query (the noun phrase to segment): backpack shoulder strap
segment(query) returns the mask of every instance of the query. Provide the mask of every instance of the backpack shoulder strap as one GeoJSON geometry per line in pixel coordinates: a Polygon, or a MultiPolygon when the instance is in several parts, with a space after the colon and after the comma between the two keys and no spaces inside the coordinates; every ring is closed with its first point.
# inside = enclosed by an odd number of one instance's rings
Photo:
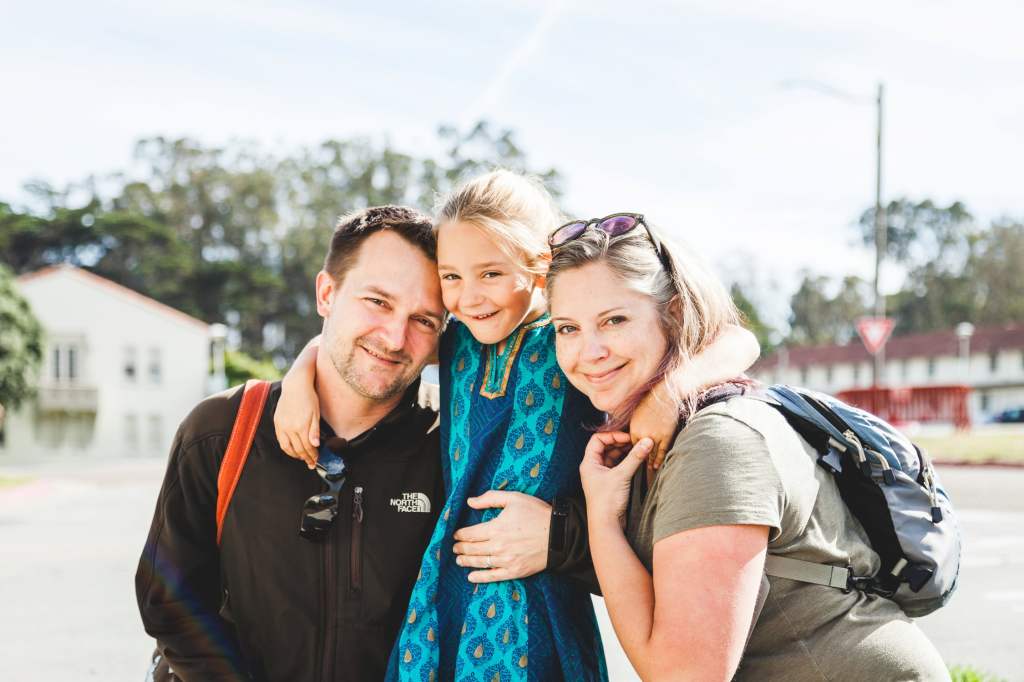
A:
{"type": "Polygon", "coordinates": [[[225,454],[220,467],[217,484],[217,504],[216,508],[217,544],[220,545],[225,515],[251,448],[255,435],[271,385],[268,381],[248,380],[244,386],[241,404],[232,429],[225,454]]]}

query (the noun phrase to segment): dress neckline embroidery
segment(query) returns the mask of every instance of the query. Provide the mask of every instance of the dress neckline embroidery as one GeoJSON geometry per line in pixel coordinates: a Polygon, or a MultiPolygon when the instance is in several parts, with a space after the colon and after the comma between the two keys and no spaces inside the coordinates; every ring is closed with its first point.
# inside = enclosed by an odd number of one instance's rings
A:
{"type": "Polygon", "coordinates": [[[491,399],[505,396],[512,368],[527,332],[544,326],[550,323],[550,316],[546,313],[534,321],[520,326],[509,336],[504,351],[499,354],[497,350],[497,344],[486,345],[483,350],[486,357],[486,361],[480,388],[480,396],[491,399]]]}

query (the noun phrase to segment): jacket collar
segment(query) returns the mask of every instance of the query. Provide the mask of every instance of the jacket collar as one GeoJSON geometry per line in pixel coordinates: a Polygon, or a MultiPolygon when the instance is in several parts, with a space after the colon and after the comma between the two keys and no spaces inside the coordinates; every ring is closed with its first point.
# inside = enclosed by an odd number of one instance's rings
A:
{"type": "Polygon", "coordinates": [[[330,425],[321,417],[320,422],[321,443],[330,449],[339,452],[360,447],[370,442],[381,429],[381,427],[398,423],[411,414],[418,405],[418,395],[420,383],[420,378],[418,378],[406,389],[401,398],[394,408],[370,428],[353,438],[347,440],[336,435],[330,425]]]}

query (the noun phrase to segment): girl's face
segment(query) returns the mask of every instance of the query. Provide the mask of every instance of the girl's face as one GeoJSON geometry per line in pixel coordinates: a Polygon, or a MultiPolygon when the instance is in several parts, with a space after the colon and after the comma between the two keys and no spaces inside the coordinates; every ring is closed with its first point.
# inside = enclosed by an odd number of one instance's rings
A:
{"type": "Polygon", "coordinates": [[[650,297],[627,288],[605,263],[591,263],[560,274],[552,291],[550,303],[553,323],[556,331],[557,361],[572,384],[590,398],[595,407],[606,412],[614,412],[653,377],[668,347],[655,304],[650,297]]]}
{"type": "Polygon", "coordinates": [[[544,311],[543,278],[528,272],[521,263],[515,262],[482,231],[471,223],[456,222],[443,225],[438,232],[438,268],[444,305],[453,315],[466,325],[477,340],[484,344],[496,344],[506,339],[519,325],[540,315],[544,311]]]}

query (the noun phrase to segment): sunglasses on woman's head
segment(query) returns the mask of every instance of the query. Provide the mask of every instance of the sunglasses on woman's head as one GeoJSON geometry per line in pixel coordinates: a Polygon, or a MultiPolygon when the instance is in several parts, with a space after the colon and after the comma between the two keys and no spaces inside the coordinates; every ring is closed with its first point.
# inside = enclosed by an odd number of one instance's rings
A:
{"type": "Polygon", "coordinates": [[[623,212],[584,221],[580,220],[571,221],[561,226],[550,235],[548,241],[553,253],[557,249],[582,236],[587,230],[592,228],[603,231],[610,237],[617,237],[628,233],[643,225],[644,231],[655,250],[666,271],[670,271],[661,243],[646,223],[643,214],[623,212]]]}
{"type": "Polygon", "coordinates": [[[346,465],[343,458],[325,445],[320,446],[316,467],[316,471],[328,486],[328,491],[310,497],[303,503],[299,534],[304,538],[311,541],[323,540],[333,524],[338,513],[339,495],[346,479],[345,474],[346,465]]]}

